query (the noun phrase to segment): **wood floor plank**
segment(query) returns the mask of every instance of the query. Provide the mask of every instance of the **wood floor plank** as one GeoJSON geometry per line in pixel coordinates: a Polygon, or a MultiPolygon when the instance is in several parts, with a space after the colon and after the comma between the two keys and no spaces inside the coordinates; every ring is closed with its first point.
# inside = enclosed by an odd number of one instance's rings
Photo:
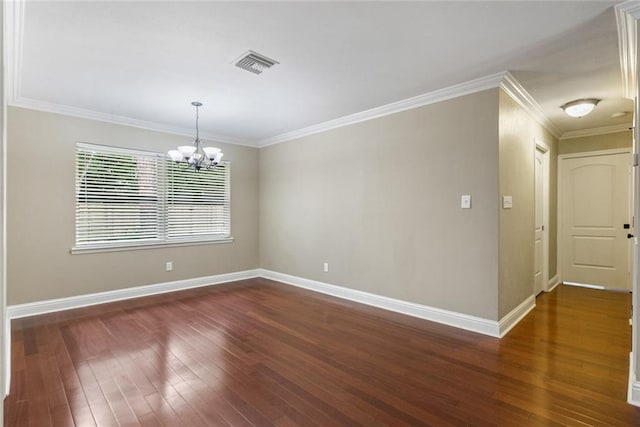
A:
{"type": "Polygon", "coordinates": [[[537,307],[502,340],[492,338],[261,279],[249,280],[16,320],[12,322],[12,381],[10,394],[5,401],[5,426],[326,426],[511,425],[515,426],[586,425],[627,426],[640,425],[640,410],[626,403],[628,356],[631,344],[631,328],[627,325],[631,302],[628,294],[564,286],[537,298],[537,307]]]}

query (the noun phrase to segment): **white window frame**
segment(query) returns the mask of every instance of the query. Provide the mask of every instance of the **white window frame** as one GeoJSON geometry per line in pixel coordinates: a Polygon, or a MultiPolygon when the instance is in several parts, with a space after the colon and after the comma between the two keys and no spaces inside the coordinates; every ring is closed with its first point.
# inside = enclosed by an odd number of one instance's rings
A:
{"type": "MultiPolygon", "coordinates": [[[[166,188],[168,180],[167,171],[163,164],[159,169],[162,187],[158,186],[158,192],[163,198],[157,202],[161,207],[161,213],[159,226],[161,238],[143,242],[139,241],[128,242],[124,241],[109,243],[96,243],[78,244],[76,235],[77,229],[77,217],[74,211],[74,245],[71,250],[71,254],[119,251],[167,247],[200,245],[209,244],[229,243],[235,241],[231,234],[231,173],[229,160],[221,162],[227,169],[226,196],[229,206],[229,220],[228,234],[221,235],[191,236],[179,238],[167,238],[166,188]]],[[[74,151],[74,167],[77,168],[77,157],[78,149],[85,150],[94,150],[99,152],[153,157],[163,160],[167,157],[162,153],[81,142],[77,142],[74,151]]],[[[77,189],[75,181],[78,170],[74,170],[74,206],[77,206],[77,189]]]]}

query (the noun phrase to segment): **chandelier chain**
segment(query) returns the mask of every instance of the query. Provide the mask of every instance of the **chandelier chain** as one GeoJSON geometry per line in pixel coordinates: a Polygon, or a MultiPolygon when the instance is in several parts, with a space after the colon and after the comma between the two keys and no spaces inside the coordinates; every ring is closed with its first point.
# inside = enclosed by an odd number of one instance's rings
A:
{"type": "Polygon", "coordinates": [[[196,106],[196,140],[200,141],[199,140],[199,124],[198,126],[199,120],[199,106],[196,106]]]}

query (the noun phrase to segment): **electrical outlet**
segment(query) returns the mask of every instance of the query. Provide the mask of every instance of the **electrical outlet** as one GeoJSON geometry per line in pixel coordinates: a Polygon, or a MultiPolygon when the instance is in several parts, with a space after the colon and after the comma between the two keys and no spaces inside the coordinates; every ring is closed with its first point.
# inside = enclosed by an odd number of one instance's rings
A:
{"type": "Polygon", "coordinates": [[[502,203],[503,210],[504,209],[511,209],[513,206],[513,200],[512,196],[503,196],[502,203]]]}
{"type": "Polygon", "coordinates": [[[471,195],[462,195],[461,198],[461,208],[464,209],[471,209],[471,195]]]}
{"type": "Polygon", "coordinates": [[[166,271],[172,271],[173,265],[172,267],[172,263],[173,262],[170,261],[166,262],[166,271]]]}
{"type": "Polygon", "coordinates": [[[323,265],[323,270],[324,272],[328,272],[329,270],[329,263],[325,262],[323,265]]]}

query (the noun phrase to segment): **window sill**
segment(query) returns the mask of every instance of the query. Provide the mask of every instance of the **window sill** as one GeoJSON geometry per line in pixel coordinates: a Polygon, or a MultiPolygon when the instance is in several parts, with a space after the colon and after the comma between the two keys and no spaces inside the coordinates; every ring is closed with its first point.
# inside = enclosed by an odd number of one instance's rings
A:
{"type": "Polygon", "coordinates": [[[97,246],[75,247],[71,248],[70,253],[73,254],[84,254],[106,252],[115,252],[137,250],[152,249],[187,246],[202,245],[217,244],[230,243],[234,241],[234,237],[228,237],[205,240],[187,241],[165,242],[138,243],[132,244],[122,244],[115,246],[97,246]]]}

